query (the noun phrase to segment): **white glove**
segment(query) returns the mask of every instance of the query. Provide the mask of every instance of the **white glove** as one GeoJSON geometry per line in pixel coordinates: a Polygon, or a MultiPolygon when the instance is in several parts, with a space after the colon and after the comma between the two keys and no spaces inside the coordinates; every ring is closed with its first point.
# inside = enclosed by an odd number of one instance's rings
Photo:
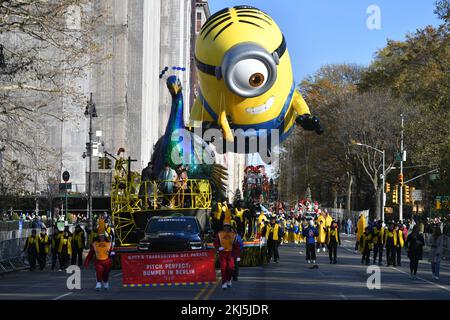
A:
{"type": "Polygon", "coordinates": [[[110,255],[110,256],[114,256],[115,254],[115,252],[111,252],[110,255]]]}
{"type": "Polygon", "coordinates": [[[224,250],[224,247],[218,247],[220,248],[217,250],[222,251],[224,250]]]}
{"type": "Polygon", "coordinates": [[[236,261],[239,262],[241,262],[239,261],[241,260],[239,256],[237,259],[236,257],[236,261]]]}

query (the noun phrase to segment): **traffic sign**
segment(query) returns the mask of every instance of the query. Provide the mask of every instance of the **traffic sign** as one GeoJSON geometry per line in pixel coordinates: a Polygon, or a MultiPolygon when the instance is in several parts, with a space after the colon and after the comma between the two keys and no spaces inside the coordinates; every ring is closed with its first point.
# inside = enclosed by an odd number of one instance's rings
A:
{"type": "Polygon", "coordinates": [[[422,201],[423,199],[423,190],[413,190],[412,193],[412,201],[414,202],[418,201],[422,201]]]}
{"type": "Polygon", "coordinates": [[[68,171],[64,171],[62,176],[64,181],[66,182],[69,181],[70,177],[70,175],[68,171]]]}

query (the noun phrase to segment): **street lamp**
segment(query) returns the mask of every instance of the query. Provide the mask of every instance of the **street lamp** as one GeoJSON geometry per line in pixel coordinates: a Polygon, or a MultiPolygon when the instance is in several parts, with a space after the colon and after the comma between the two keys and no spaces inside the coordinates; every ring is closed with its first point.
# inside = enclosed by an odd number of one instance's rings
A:
{"type": "Polygon", "coordinates": [[[382,199],[381,216],[381,220],[384,221],[385,201],[385,174],[386,176],[385,167],[385,150],[381,150],[371,146],[354,141],[352,141],[353,146],[354,145],[363,146],[371,149],[382,154],[382,185],[383,183],[382,190],[382,199]]]}
{"type": "Polygon", "coordinates": [[[98,116],[96,111],[95,104],[92,98],[92,93],[90,93],[90,98],[87,103],[86,108],[84,114],[85,116],[89,116],[89,141],[86,145],[86,154],[89,159],[89,164],[88,187],[88,213],[89,227],[92,231],[93,226],[92,207],[92,183],[91,179],[92,171],[92,140],[93,132],[92,128],[93,118],[98,116]]]}

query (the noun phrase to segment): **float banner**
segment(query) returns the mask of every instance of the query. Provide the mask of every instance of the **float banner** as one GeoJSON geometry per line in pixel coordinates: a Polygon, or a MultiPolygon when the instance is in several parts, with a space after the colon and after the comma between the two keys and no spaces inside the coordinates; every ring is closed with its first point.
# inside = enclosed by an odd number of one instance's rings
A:
{"type": "Polygon", "coordinates": [[[121,254],[122,275],[122,284],[126,287],[134,287],[166,285],[184,285],[201,284],[216,281],[215,262],[215,250],[195,250],[197,251],[176,252],[158,253],[160,252],[148,253],[125,253],[121,254]]]}

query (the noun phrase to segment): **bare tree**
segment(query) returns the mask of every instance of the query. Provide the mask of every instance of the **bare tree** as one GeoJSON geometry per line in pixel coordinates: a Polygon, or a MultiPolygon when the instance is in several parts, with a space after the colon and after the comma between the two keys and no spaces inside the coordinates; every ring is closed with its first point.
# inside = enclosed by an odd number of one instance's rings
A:
{"type": "MultiPolygon", "coordinates": [[[[57,151],[47,142],[49,123],[56,120],[63,122],[69,119],[74,119],[85,104],[85,98],[82,86],[82,82],[91,66],[107,58],[103,53],[95,38],[95,31],[103,22],[90,0],[0,0],[0,145],[5,147],[5,160],[17,161],[29,168],[44,173],[54,159],[50,159],[57,151]],[[64,104],[70,106],[63,111],[60,106],[64,104]]],[[[16,169],[27,169],[20,166],[16,169]]]]}
{"type": "Polygon", "coordinates": [[[353,154],[363,168],[367,176],[371,181],[376,203],[376,213],[378,218],[380,217],[381,199],[383,187],[381,184],[382,166],[382,154],[372,148],[385,151],[386,159],[386,165],[385,169],[387,173],[394,165],[394,153],[399,150],[400,130],[400,123],[399,118],[401,113],[409,113],[407,104],[402,100],[396,99],[389,92],[371,91],[373,92],[361,93],[350,96],[343,105],[342,114],[338,122],[339,134],[343,142],[350,146],[354,141],[371,147],[359,146],[352,147],[353,154]]]}

